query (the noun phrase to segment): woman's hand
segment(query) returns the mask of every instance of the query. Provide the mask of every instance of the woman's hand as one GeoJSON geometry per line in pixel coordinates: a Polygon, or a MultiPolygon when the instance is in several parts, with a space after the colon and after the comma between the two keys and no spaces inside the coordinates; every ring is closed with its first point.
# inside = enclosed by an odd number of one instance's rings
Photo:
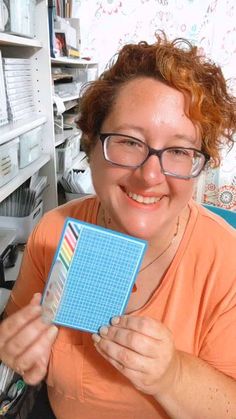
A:
{"type": "Polygon", "coordinates": [[[57,335],[58,329],[53,325],[45,324],[42,320],[41,315],[42,309],[40,305],[41,294],[35,294],[32,299],[29,305],[2,321],[0,325],[0,359],[8,366],[23,376],[25,382],[32,385],[39,383],[46,375],[52,345],[57,335]]]}
{"type": "Polygon", "coordinates": [[[175,348],[171,333],[163,324],[151,318],[137,317],[127,315],[112,319],[112,325],[108,327],[106,326],[101,327],[98,335],[92,335],[95,345],[99,353],[132,382],[136,388],[145,393],[155,396],[161,389],[162,391],[176,379],[179,367],[178,352],[175,348]]]}

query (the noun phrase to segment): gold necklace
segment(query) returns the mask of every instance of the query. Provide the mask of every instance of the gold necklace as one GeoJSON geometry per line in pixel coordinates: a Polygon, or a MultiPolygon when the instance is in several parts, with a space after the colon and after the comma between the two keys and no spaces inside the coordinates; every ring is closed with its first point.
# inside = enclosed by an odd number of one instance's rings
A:
{"type": "Polygon", "coordinates": [[[163,254],[167,252],[167,251],[171,246],[175,240],[177,235],[178,235],[179,229],[179,216],[177,222],[176,226],[176,230],[170,242],[166,248],[157,256],[154,259],[141,269],[140,268],[139,273],[143,272],[146,269],[159,259],[163,254]]]}
{"type": "MultiPolygon", "coordinates": [[[[179,232],[179,227],[180,223],[179,216],[177,220],[176,228],[175,232],[170,242],[166,248],[157,256],[154,259],[141,269],[140,268],[139,273],[143,272],[145,270],[149,267],[166,253],[169,248],[171,247],[175,240],[179,232]]],[[[111,220],[111,219],[109,216],[108,223],[107,225],[105,214],[105,211],[102,207],[102,216],[101,214],[102,221],[105,227],[106,228],[110,228],[111,220]]],[[[132,291],[136,291],[137,288],[135,284],[134,286],[134,290],[132,291]]]]}

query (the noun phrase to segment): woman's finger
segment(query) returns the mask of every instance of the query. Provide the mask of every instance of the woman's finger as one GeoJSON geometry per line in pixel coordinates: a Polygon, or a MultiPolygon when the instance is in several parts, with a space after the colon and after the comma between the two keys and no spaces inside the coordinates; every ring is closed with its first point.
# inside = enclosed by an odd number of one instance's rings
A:
{"type": "Polygon", "coordinates": [[[44,377],[46,373],[51,351],[51,348],[58,334],[58,330],[56,326],[52,326],[42,334],[37,342],[26,350],[25,352],[15,359],[14,363],[12,366],[13,369],[22,373],[24,377],[28,380],[27,383],[34,384],[36,379],[37,383],[44,377]]]}
{"type": "Polygon", "coordinates": [[[99,329],[99,334],[105,339],[111,340],[144,356],[150,358],[155,358],[158,356],[160,347],[160,340],[149,337],[132,330],[114,326],[108,327],[104,326],[99,329]]]}
{"type": "Polygon", "coordinates": [[[11,338],[5,342],[4,348],[2,348],[1,354],[2,358],[5,358],[6,363],[11,363],[13,358],[18,356],[27,350],[33,343],[38,341],[40,337],[50,326],[46,324],[42,321],[41,316],[38,316],[37,318],[26,324],[24,328],[21,328],[19,332],[18,332],[11,338]]]}
{"type": "Polygon", "coordinates": [[[29,304],[32,305],[40,305],[40,304],[42,298],[42,294],[40,293],[35,293],[32,298],[29,304]]]}
{"type": "Polygon", "coordinates": [[[143,392],[143,381],[146,377],[146,373],[144,373],[138,370],[134,370],[129,368],[130,367],[126,367],[122,364],[116,360],[110,357],[100,349],[98,345],[95,345],[97,350],[100,354],[105,359],[119,371],[130,380],[131,380],[136,388],[140,388],[143,392]]]}
{"type": "Polygon", "coordinates": [[[95,343],[95,347],[108,357],[117,362],[125,368],[128,368],[132,370],[143,372],[147,371],[149,365],[151,360],[145,357],[144,356],[133,351],[112,341],[105,339],[101,338],[97,339],[97,343],[95,343]]]}
{"type": "Polygon", "coordinates": [[[42,310],[41,306],[37,305],[32,305],[30,304],[22,309],[3,320],[0,326],[0,334],[1,338],[0,345],[0,351],[5,346],[6,342],[10,339],[28,324],[28,323],[37,318],[41,315],[42,310]]]}
{"type": "Polygon", "coordinates": [[[170,334],[169,330],[160,322],[154,319],[146,317],[141,317],[128,315],[121,316],[112,318],[111,323],[114,326],[127,329],[132,330],[155,339],[159,339],[161,340],[170,334]]]}
{"type": "Polygon", "coordinates": [[[46,366],[39,364],[34,364],[34,366],[30,369],[22,374],[24,380],[26,384],[32,385],[36,385],[40,383],[45,377],[47,373],[47,366],[46,366]]]}

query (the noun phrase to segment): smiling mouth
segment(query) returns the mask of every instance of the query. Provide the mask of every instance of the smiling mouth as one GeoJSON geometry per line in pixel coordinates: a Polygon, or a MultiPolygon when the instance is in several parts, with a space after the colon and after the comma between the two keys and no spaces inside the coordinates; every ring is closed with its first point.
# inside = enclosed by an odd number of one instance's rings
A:
{"type": "Polygon", "coordinates": [[[127,192],[127,195],[133,200],[140,203],[148,205],[153,204],[154,204],[160,201],[162,197],[155,197],[149,196],[151,197],[144,196],[130,192],[127,192]]]}

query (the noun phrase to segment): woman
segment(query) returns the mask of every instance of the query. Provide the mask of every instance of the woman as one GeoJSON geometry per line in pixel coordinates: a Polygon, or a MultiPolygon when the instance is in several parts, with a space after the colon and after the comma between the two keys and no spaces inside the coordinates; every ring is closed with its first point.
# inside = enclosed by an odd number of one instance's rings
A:
{"type": "Polygon", "coordinates": [[[84,149],[89,157],[93,180],[97,196],[80,201],[73,201],[46,214],[29,239],[19,277],[6,310],[8,317],[0,327],[0,357],[7,364],[23,374],[26,382],[34,384],[46,378],[50,402],[57,419],[79,418],[137,418],[236,418],[236,357],[235,353],[236,325],[236,285],[235,262],[236,236],[234,230],[225,222],[192,201],[196,179],[211,157],[212,164],[218,165],[220,143],[230,144],[236,128],[235,100],[227,91],[224,78],[218,67],[199,56],[196,48],[185,42],[183,47],[176,41],[170,42],[164,37],[158,37],[155,44],[126,45],[120,52],[115,63],[96,81],[86,88],[82,99],[78,124],[83,132],[84,149]],[[61,327],[46,325],[41,321],[40,294],[43,290],[66,216],[74,217],[148,240],[148,248],[124,316],[112,318],[111,325],[101,325],[100,333],[93,335],[61,327]]]}

